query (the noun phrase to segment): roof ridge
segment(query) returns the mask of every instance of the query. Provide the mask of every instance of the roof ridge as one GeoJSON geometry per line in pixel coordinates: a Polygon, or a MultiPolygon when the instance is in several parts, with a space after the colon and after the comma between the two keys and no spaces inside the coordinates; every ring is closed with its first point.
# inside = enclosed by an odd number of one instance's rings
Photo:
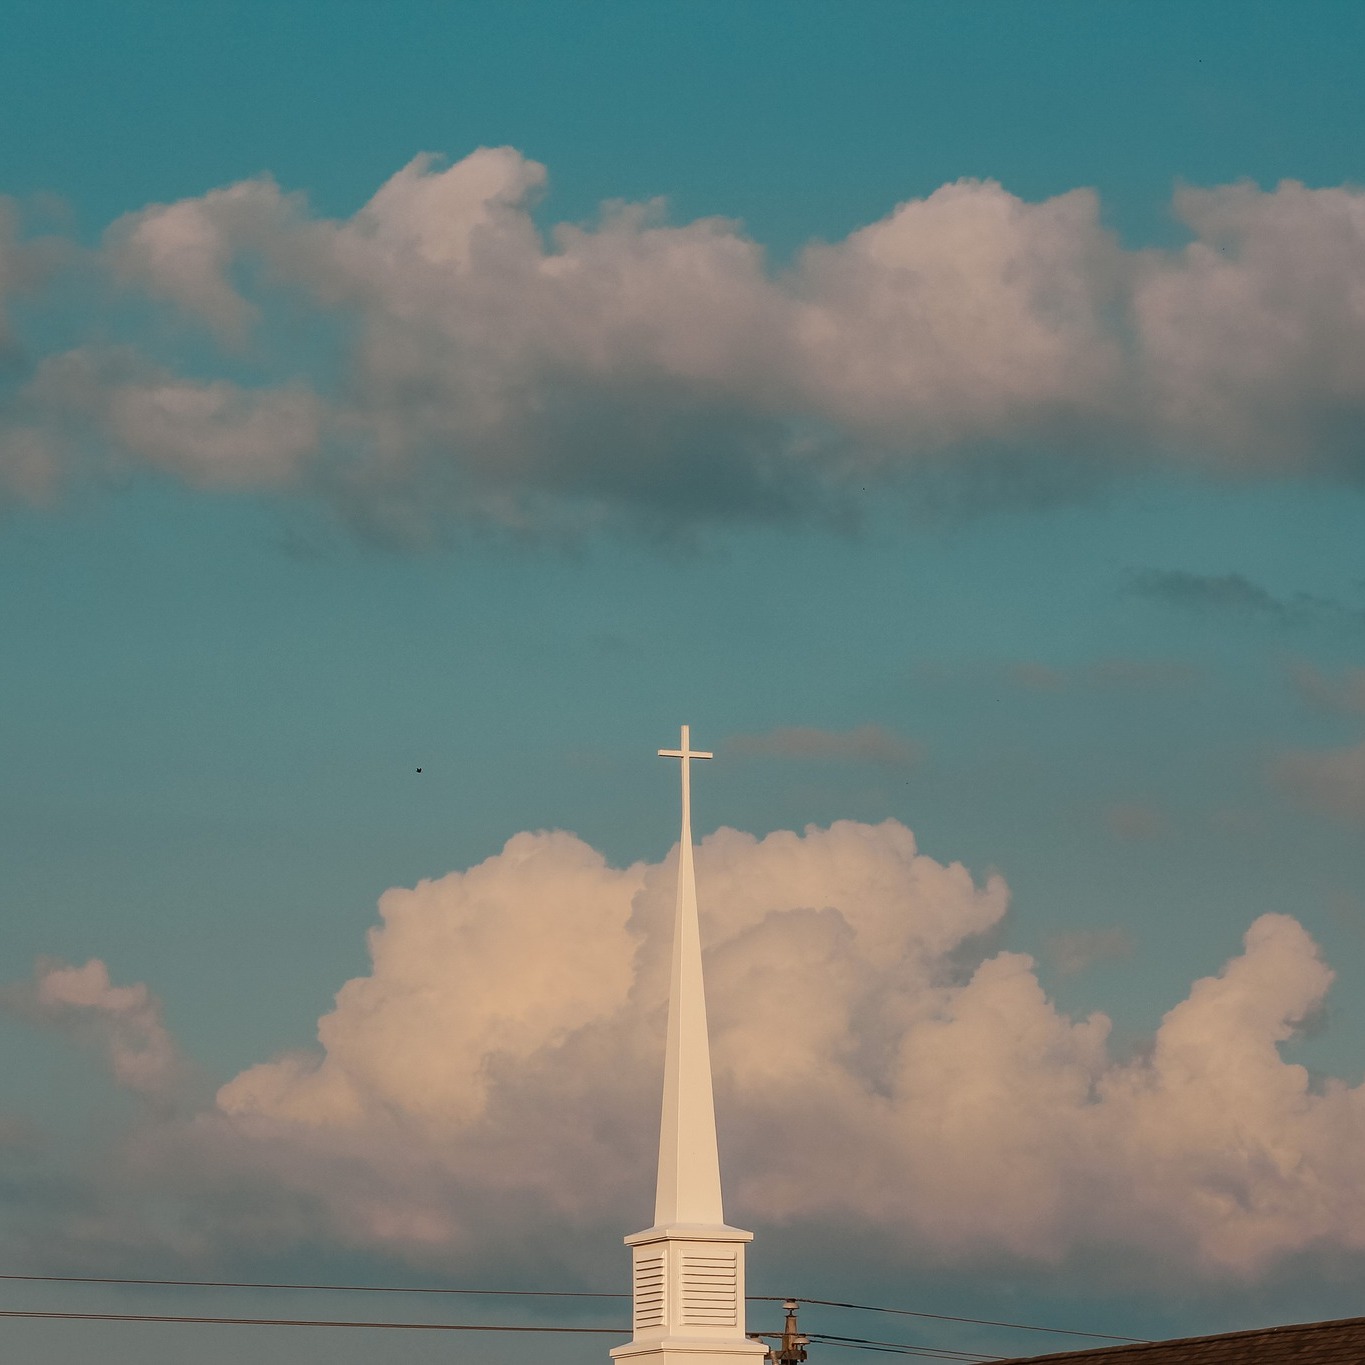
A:
{"type": "Polygon", "coordinates": [[[1365,1326],[1365,1317],[1356,1317],[1299,1323],[1280,1324],[1263,1327],[1238,1329],[1234,1331],[1101,1347],[1084,1347],[1077,1350],[1051,1353],[1043,1356],[1014,1357],[1000,1365],[1010,1365],[1016,1361],[1042,1362],[1075,1360],[1079,1357],[1102,1355],[1106,1357],[1128,1356],[1203,1342],[1241,1339],[1279,1334],[1293,1334],[1353,1326],[1365,1326]]]}

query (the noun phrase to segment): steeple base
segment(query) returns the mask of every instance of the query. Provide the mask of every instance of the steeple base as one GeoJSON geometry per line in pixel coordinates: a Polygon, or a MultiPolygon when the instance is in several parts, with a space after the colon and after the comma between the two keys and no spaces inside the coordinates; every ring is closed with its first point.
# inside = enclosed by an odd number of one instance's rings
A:
{"type": "Polygon", "coordinates": [[[673,1337],[651,1342],[634,1341],[613,1349],[609,1353],[614,1360],[637,1365],[742,1365],[753,1365],[766,1354],[767,1348],[759,1341],[751,1339],[716,1341],[687,1337],[673,1337]]]}
{"type": "Polygon", "coordinates": [[[633,1340],[610,1351],[613,1359],[633,1365],[754,1365],[767,1349],[745,1335],[744,1247],[753,1234],[722,1224],[676,1224],[651,1228],[624,1239],[633,1248],[633,1340]]]}

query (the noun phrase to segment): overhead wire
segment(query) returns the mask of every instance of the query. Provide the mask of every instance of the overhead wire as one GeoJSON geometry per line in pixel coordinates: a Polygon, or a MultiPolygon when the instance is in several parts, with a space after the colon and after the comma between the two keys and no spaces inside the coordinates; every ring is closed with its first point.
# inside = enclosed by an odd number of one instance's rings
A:
{"type": "Polygon", "coordinates": [[[888,1342],[807,1331],[806,1335],[813,1342],[902,1353],[938,1359],[973,1363],[1004,1360],[1008,1358],[994,1355],[910,1343],[888,1342]]]}
{"type": "Polygon", "coordinates": [[[626,1335],[627,1328],[501,1324],[472,1324],[355,1320],[230,1317],[190,1315],[134,1314],[53,1310],[0,1309],[0,1319],[44,1319],[212,1325],[242,1325],[284,1327],[368,1328],[373,1329],[527,1333],[626,1335]]]}
{"type": "Polygon", "coordinates": [[[897,1346],[885,1346],[870,1344],[840,1343],[844,1348],[854,1350],[917,1356],[926,1355],[930,1358],[936,1358],[927,1351],[923,1352],[916,1349],[897,1346]]]}
{"type": "Polygon", "coordinates": [[[408,1286],[322,1284],[318,1283],[254,1282],[110,1277],[57,1276],[22,1274],[0,1274],[0,1281],[110,1285],[133,1285],[161,1287],[220,1288],[341,1292],[569,1298],[596,1298],[627,1299],[630,1294],[615,1292],[573,1291],[549,1291],[408,1286]]]}
{"type": "MultiPolygon", "coordinates": [[[[790,1296],[800,1303],[966,1324],[994,1326],[1016,1330],[1073,1336],[1144,1345],[1149,1339],[996,1320],[940,1314],[917,1310],[910,1310],[801,1297],[790,1296]]],[[[784,1302],[777,1296],[749,1296],[752,1301],[784,1302]]]]}
{"type": "MultiPolygon", "coordinates": [[[[627,1293],[604,1291],[563,1291],[465,1288],[461,1287],[198,1280],[96,1276],[70,1276],[0,1273],[0,1281],[8,1282],[295,1291],[572,1299],[628,1299],[627,1293]]],[[[1070,1329],[822,1299],[791,1296],[802,1304],[1006,1329],[1138,1344],[1147,1339],[1070,1329]]],[[[861,1343],[861,1339],[839,1338],[841,1344],[864,1344],[870,1349],[936,1350],[893,1343],[861,1343]]],[[[3,1310],[2,1316],[64,1316],[56,1312],[42,1314],[35,1310],[3,1310]]],[[[788,1296],[749,1295],[746,1301],[783,1303],[788,1296]]],[[[200,1319],[149,1316],[136,1320],[159,1321],[196,1321],[200,1319]]],[[[276,1322],[291,1326],[295,1320],[250,1319],[254,1323],[276,1322]]],[[[578,1331],[615,1332],[616,1328],[574,1328],[578,1331]]],[[[249,1321],[245,1319],[213,1318],[212,1322],[249,1321]]],[[[115,1315],[111,1320],[127,1320],[133,1315],[115,1315]]],[[[527,1328],[514,1330],[560,1330],[548,1328],[527,1328]]],[[[318,1319],[316,1325],[330,1325],[318,1319]]]]}
{"type": "MultiPolygon", "coordinates": [[[[99,1322],[325,1328],[418,1331],[508,1332],[515,1333],[624,1335],[627,1328],[504,1324],[479,1324],[362,1320],[271,1318],[228,1316],[78,1312],[65,1310],[0,1309],[0,1319],[53,1320],[99,1322]]],[[[948,1349],[840,1336],[812,1332],[809,1339],[827,1344],[942,1360],[976,1363],[1004,1359],[948,1349]]]]}

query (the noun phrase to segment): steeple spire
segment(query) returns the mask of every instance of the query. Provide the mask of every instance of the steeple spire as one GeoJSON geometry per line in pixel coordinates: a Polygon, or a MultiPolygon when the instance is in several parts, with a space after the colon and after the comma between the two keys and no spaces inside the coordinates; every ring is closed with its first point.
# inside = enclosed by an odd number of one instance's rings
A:
{"type": "Polygon", "coordinates": [[[690,762],[713,755],[691,749],[689,727],[683,726],[678,750],[659,750],[660,755],[681,760],[682,816],[654,1226],[624,1239],[632,1249],[634,1318],[632,1340],[609,1353],[619,1362],[643,1365],[753,1365],[766,1349],[745,1335],[744,1247],[753,1234],[724,1224],[717,1146],[690,819],[690,762]]]}
{"type": "Polygon", "coordinates": [[[681,759],[682,823],[679,847],[677,892],[655,1213],[655,1226],[683,1223],[723,1225],[723,1217],[690,819],[690,761],[713,758],[711,753],[690,750],[689,726],[682,726],[679,750],[658,750],[661,756],[681,759]]]}

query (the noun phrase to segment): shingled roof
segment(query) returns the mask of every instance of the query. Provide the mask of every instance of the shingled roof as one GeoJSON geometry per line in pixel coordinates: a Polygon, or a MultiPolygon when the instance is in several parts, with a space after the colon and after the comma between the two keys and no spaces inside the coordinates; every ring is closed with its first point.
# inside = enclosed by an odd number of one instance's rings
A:
{"type": "Polygon", "coordinates": [[[1033,1365],[1056,1361],[1060,1365],[1253,1365],[1353,1365],[1365,1363],[1365,1317],[1331,1321],[1288,1325],[1212,1336],[1099,1348],[1018,1359],[1033,1365]]]}

